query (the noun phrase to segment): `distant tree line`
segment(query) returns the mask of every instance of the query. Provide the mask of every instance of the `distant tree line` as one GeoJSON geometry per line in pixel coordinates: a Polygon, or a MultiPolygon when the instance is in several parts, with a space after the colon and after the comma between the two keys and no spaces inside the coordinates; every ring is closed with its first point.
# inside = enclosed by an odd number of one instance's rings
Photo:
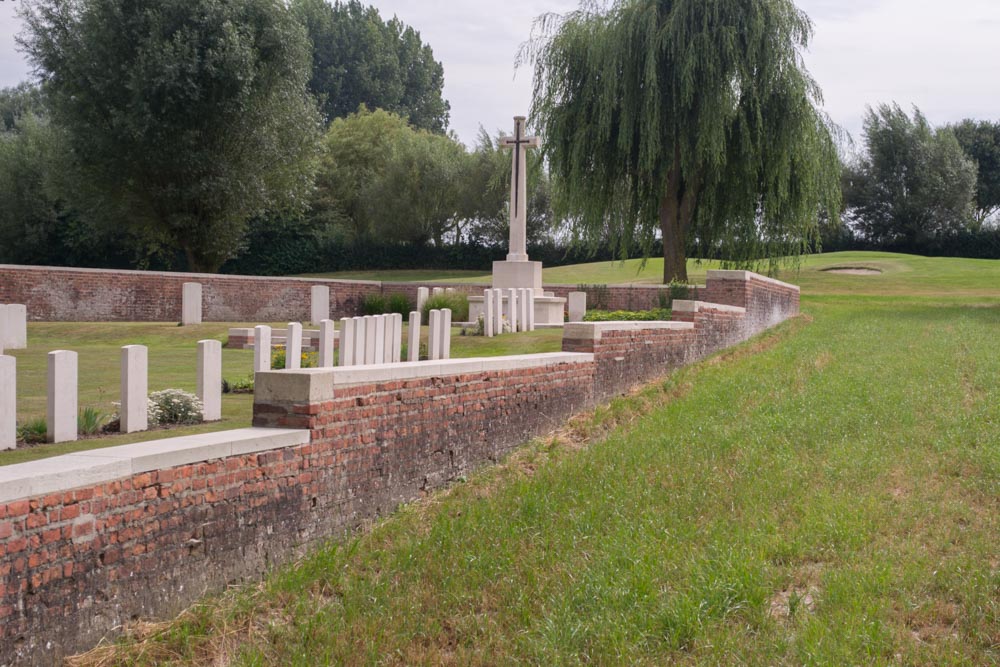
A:
{"type": "Polygon", "coordinates": [[[883,104],[867,111],[863,131],[863,150],[845,161],[843,179],[845,214],[840,222],[829,222],[822,226],[822,246],[824,250],[858,249],[880,249],[918,254],[1000,258],[1000,232],[997,215],[1000,210],[1000,122],[965,120],[960,123],[934,128],[918,108],[910,115],[898,105],[883,104]]]}

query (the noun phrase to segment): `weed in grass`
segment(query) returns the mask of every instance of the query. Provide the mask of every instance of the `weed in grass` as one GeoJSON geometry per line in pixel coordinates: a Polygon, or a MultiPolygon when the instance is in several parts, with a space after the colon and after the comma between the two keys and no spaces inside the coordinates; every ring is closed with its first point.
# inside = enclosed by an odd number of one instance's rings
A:
{"type": "Polygon", "coordinates": [[[19,426],[17,430],[18,438],[26,444],[37,444],[44,443],[47,438],[47,421],[43,418],[37,418],[28,421],[19,426]]]}
{"type": "Polygon", "coordinates": [[[80,409],[78,417],[78,431],[81,435],[90,436],[98,435],[101,431],[108,418],[107,414],[91,406],[80,409]]]}

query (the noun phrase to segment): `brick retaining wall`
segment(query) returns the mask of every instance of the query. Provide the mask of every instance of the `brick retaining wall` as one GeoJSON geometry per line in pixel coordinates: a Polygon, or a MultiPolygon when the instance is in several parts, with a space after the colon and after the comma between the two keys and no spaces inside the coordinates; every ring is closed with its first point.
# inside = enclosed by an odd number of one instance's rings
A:
{"type": "Polygon", "coordinates": [[[66,654],[85,650],[132,619],[168,618],[206,593],[219,591],[232,582],[256,579],[274,566],[290,562],[310,546],[337,535],[499,457],[532,438],[550,432],[572,414],[744,339],[798,312],[798,288],[750,274],[710,273],[706,292],[733,303],[677,302],[674,322],[580,323],[567,325],[562,353],[362,367],[257,373],[253,424],[241,441],[221,442],[228,434],[209,434],[79,453],[34,463],[0,467],[0,665],[50,665],[66,654]],[[300,440],[268,444],[270,433],[300,440]]]}
{"type": "MultiPolygon", "coordinates": [[[[0,303],[26,304],[29,319],[36,321],[104,321],[171,322],[180,320],[182,287],[185,282],[197,282],[203,285],[203,320],[207,322],[257,322],[310,321],[311,286],[324,285],[330,287],[330,317],[335,319],[360,315],[362,300],[369,295],[404,294],[415,305],[419,283],[409,283],[333,280],[179,273],[0,265],[0,303]]],[[[643,310],[659,307],[661,292],[666,293],[667,287],[647,285],[615,285],[607,287],[607,310],[643,310]]],[[[434,283],[427,286],[450,288],[467,295],[481,295],[487,284],[434,283]]],[[[544,289],[564,298],[578,287],[569,285],[547,285],[544,289]]],[[[697,288],[691,288],[694,299],[697,288]]],[[[592,297],[589,306],[596,306],[592,297]]]]}

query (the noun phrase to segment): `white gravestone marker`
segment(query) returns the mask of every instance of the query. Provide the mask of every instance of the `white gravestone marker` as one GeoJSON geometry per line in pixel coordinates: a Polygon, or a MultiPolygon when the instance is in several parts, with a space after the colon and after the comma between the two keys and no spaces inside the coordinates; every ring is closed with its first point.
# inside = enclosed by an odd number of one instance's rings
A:
{"type": "Polygon", "coordinates": [[[495,321],[494,328],[496,336],[504,333],[504,328],[503,324],[504,320],[503,297],[503,290],[499,289],[493,289],[494,307],[494,313],[495,321]]]}
{"type": "Polygon", "coordinates": [[[494,327],[495,321],[493,291],[491,288],[484,291],[484,335],[490,338],[494,336],[494,327]]]}
{"type": "Polygon", "coordinates": [[[417,312],[422,312],[425,304],[430,296],[430,292],[429,288],[425,287],[419,287],[417,291],[417,301],[416,308],[417,312]]]}
{"type": "Polygon", "coordinates": [[[372,316],[365,316],[364,365],[371,365],[376,363],[376,317],[372,316]]]}
{"type": "Polygon", "coordinates": [[[254,372],[266,372],[271,370],[271,352],[272,330],[270,326],[265,325],[255,326],[254,341],[254,372]]]}
{"type": "Polygon", "coordinates": [[[68,351],[56,351],[48,353],[47,440],[51,443],[76,441],[78,437],[78,356],[76,352],[68,351]]]}
{"type": "Polygon", "coordinates": [[[451,309],[442,309],[440,341],[440,358],[445,360],[450,359],[451,339],[452,313],[451,309]]]}
{"type": "Polygon", "coordinates": [[[354,318],[342,318],[341,321],[339,355],[339,366],[344,367],[354,365],[354,355],[356,324],[354,318]]]}
{"type": "Polygon", "coordinates": [[[402,361],[402,333],[403,317],[401,313],[396,313],[393,315],[394,325],[394,336],[392,362],[394,363],[398,363],[402,361]]]}
{"type": "Polygon", "coordinates": [[[523,333],[529,331],[528,320],[528,294],[529,290],[525,288],[518,289],[519,307],[519,321],[520,329],[523,333]]]}
{"type": "Polygon", "coordinates": [[[414,311],[409,314],[408,329],[408,343],[407,358],[409,362],[415,362],[419,361],[420,338],[421,330],[421,311],[414,311]]]}
{"type": "Polygon", "coordinates": [[[444,288],[439,287],[435,287],[432,291],[432,296],[437,297],[442,296],[446,293],[445,292],[444,288]]]}
{"type": "Polygon", "coordinates": [[[17,438],[16,415],[16,357],[0,355],[0,450],[15,449],[17,438]]]}
{"type": "Polygon", "coordinates": [[[385,315],[374,316],[375,327],[374,332],[374,345],[375,349],[373,363],[376,364],[381,364],[385,363],[385,356],[386,348],[385,344],[386,334],[386,319],[385,315]]]}
{"type": "Polygon", "coordinates": [[[354,317],[355,327],[353,365],[358,366],[362,366],[366,364],[365,355],[367,331],[367,317],[354,317]]]}
{"type": "Polygon", "coordinates": [[[511,333],[515,333],[519,331],[518,318],[518,309],[517,288],[509,288],[507,291],[507,297],[508,301],[507,306],[507,312],[510,330],[511,333]]]}
{"type": "Polygon", "coordinates": [[[436,360],[440,359],[441,346],[440,341],[442,314],[440,310],[435,309],[430,311],[429,316],[428,356],[429,360],[436,360]]]}
{"type": "Polygon", "coordinates": [[[125,433],[132,433],[148,430],[148,348],[139,344],[121,347],[121,391],[120,432],[125,433]]]}
{"type": "Polygon", "coordinates": [[[183,284],[182,293],[182,317],[181,321],[184,326],[202,324],[202,284],[190,282],[183,284]]]}
{"type": "Polygon", "coordinates": [[[535,318],[535,293],[533,289],[527,289],[526,291],[528,302],[527,315],[528,313],[528,322],[527,331],[536,331],[535,318]]]}
{"type": "Polygon", "coordinates": [[[312,286],[311,291],[311,322],[315,324],[330,318],[330,288],[327,286],[312,286]]]}
{"type": "Polygon", "coordinates": [[[586,292],[570,292],[568,295],[568,300],[569,322],[582,322],[586,312],[586,306],[587,296],[586,292]]]}
{"type": "Polygon", "coordinates": [[[217,340],[203,340],[198,342],[197,377],[197,394],[203,405],[202,419],[207,422],[218,421],[222,419],[222,343],[217,340]]]}
{"type": "Polygon", "coordinates": [[[9,304],[0,307],[3,311],[0,315],[0,352],[4,349],[27,349],[27,313],[26,306],[22,304],[9,304]]]}
{"type": "Polygon", "coordinates": [[[285,369],[296,370],[301,369],[302,343],[302,323],[292,322],[287,325],[286,344],[285,369]]]}
{"type": "Polygon", "coordinates": [[[335,338],[335,326],[333,321],[329,319],[322,319],[320,322],[320,336],[318,356],[318,366],[322,368],[329,368],[334,367],[335,356],[334,352],[335,348],[334,342],[335,338]]]}

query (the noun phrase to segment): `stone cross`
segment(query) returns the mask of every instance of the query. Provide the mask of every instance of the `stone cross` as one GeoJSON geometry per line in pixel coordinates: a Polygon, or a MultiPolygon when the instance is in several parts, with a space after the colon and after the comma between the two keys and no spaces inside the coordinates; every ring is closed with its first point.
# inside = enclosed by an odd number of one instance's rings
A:
{"type": "Polygon", "coordinates": [[[541,140],[537,137],[525,136],[525,116],[514,117],[516,131],[512,137],[503,137],[500,142],[501,147],[513,149],[510,213],[510,243],[507,261],[527,261],[526,242],[527,178],[527,149],[541,147],[541,140]]]}

